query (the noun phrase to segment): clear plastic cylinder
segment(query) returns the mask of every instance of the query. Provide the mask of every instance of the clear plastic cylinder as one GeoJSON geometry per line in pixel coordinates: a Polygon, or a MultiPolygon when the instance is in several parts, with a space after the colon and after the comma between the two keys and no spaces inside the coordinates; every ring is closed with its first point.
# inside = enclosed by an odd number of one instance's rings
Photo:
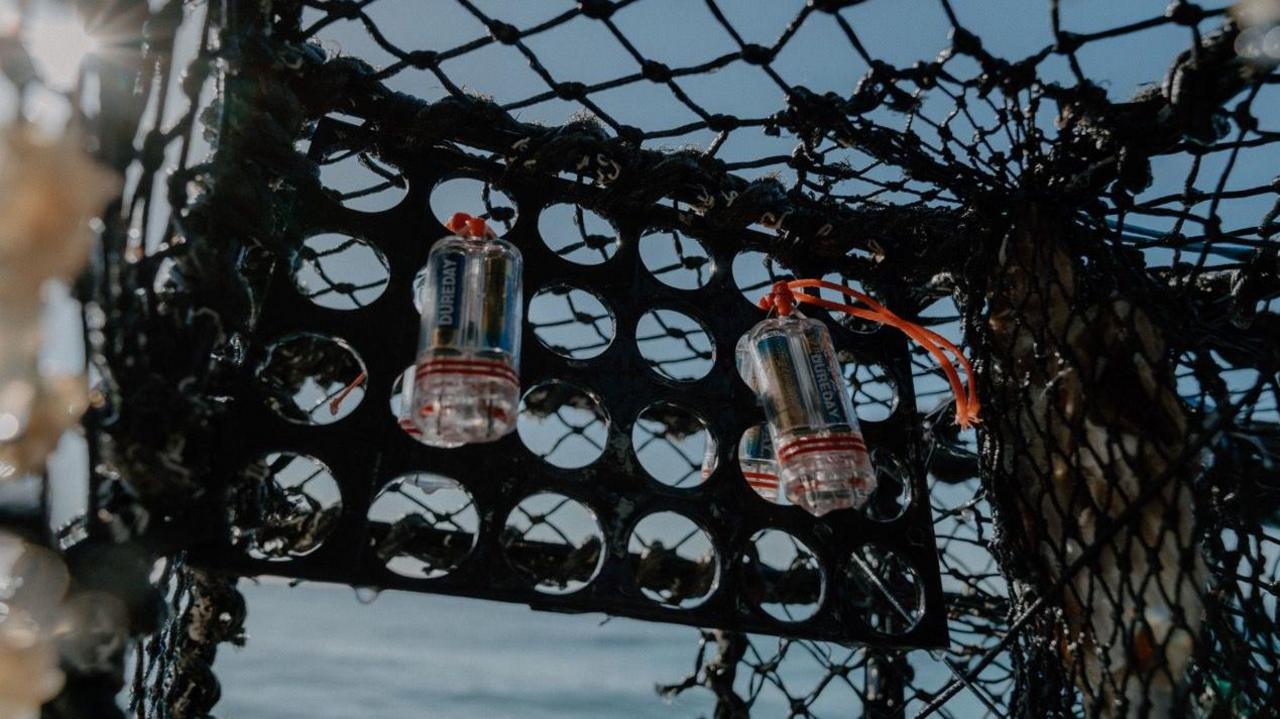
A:
{"type": "MultiPolygon", "coordinates": [[[[762,497],[771,502],[786,504],[786,497],[779,494],[778,471],[767,424],[760,424],[747,429],[739,442],[738,453],[740,469],[747,484],[762,497]]],[[[738,341],[735,352],[736,368],[742,380],[754,393],[758,392],[755,375],[755,362],[750,349],[750,333],[743,335],[738,341]]]]}
{"type": "Polygon", "coordinates": [[[839,367],[829,333],[822,323],[797,313],[763,320],[750,331],[745,347],[754,363],[754,387],[762,402],[777,462],[780,490],[789,501],[819,516],[835,510],[863,506],[876,486],[875,475],[839,367]]]}
{"type": "Polygon", "coordinates": [[[785,497],[780,497],[778,469],[767,425],[757,425],[746,429],[739,443],[739,462],[741,471],[748,485],[767,501],[785,503],[785,497]]]}
{"type": "Polygon", "coordinates": [[[709,434],[705,434],[705,441],[704,456],[701,466],[700,477],[705,482],[714,472],[718,466],[719,459],[717,443],[711,438],[709,434]]]}
{"type": "Polygon", "coordinates": [[[522,258],[517,248],[502,239],[453,236],[437,242],[429,256],[422,293],[422,321],[409,418],[421,433],[421,442],[439,448],[498,440],[515,429],[520,394],[519,369],[522,310],[522,258]]]}

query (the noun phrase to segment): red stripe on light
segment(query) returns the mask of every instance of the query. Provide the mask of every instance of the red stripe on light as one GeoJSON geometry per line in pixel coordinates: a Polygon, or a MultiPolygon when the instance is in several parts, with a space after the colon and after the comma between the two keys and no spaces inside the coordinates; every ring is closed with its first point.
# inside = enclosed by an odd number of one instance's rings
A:
{"type": "Polygon", "coordinates": [[[807,437],[794,440],[783,445],[783,449],[818,444],[841,443],[849,443],[864,444],[864,440],[859,435],[836,435],[838,436],[820,437],[807,437]]]}
{"type": "Polygon", "coordinates": [[[425,365],[417,371],[416,376],[420,377],[428,374],[461,372],[476,373],[485,373],[506,376],[518,381],[518,375],[510,369],[505,367],[496,367],[483,365],[460,364],[435,364],[425,365]]]}
{"type": "Polygon", "coordinates": [[[502,367],[510,367],[507,363],[499,360],[458,358],[437,358],[428,360],[424,365],[443,364],[457,364],[480,365],[486,365],[502,367]]]}
{"type": "Polygon", "coordinates": [[[493,370],[426,370],[417,377],[422,378],[429,376],[455,375],[462,376],[479,376],[495,378],[504,380],[514,385],[519,385],[518,379],[512,375],[491,371],[493,370]]]}
{"type": "Polygon", "coordinates": [[[791,446],[823,442],[844,441],[862,442],[863,440],[859,434],[853,433],[842,433],[826,436],[808,436],[796,438],[785,444],[791,446]]]}
{"type": "Polygon", "coordinates": [[[866,445],[861,439],[854,437],[846,437],[842,438],[815,438],[795,441],[781,447],[778,452],[778,458],[783,461],[798,455],[820,451],[845,450],[866,451],[866,445]]]}
{"type": "Polygon", "coordinates": [[[449,370],[456,369],[479,370],[507,373],[514,375],[517,373],[507,365],[501,364],[462,362],[431,362],[423,365],[418,369],[418,373],[435,370],[449,370]]]}
{"type": "Polygon", "coordinates": [[[795,444],[790,444],[782,447],[778,453],[778,458],[783,459],[799,452],[805,452],[817,450],[843,449],[866,450],[865,444],[859,441],[846,441],[833,441],[817,443],[795,444]]]}
{"type": "Polygon", "coordinates": [[[492,377],[506,380],[515,385],[519,386],[519,376],[508,366],[499,362],[477,361],[432,361],[420,366],[415,374],[418,379],[431,375],[449,375],[482,376],[492,377]]]}
{"type": "Polygon", "coordinates": [[[746,479],[747,484],[754,489],[761,490],[777,491],[779,488],[779,481],[777,475],[765,473],[747,472],[742,473],[746,479]]]}
{"type": "Polygon", "coordinates": [[[822,442],[795,443],[784,445],[779,452],[779,456],[798,450],[802,450],[814,447],[843,447],[848,446],[860,448],[865,448],[865,443],[857,440],[830,440],[822,442]]]}
{"type": "Polygon", "coordinates": [[[866,450],[860,448],[846,445],[839,446],[821,446],[809,448],[799,448],[784,455],[780,455],[780,461],[784,462],[788,462],[802,455],[817,453],[827,453],[843,451],[857,452],[866,450]]]}

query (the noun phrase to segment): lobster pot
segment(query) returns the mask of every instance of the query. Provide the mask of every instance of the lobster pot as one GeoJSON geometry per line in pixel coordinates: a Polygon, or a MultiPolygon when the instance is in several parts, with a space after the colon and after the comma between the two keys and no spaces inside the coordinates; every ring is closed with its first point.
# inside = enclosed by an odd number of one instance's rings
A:
{"type": "Polygon", "coordinates": [[[754,373],[754,387],[762,403],[777,463],[779,490],[787,500],[818,516],[840,509],[862,507],[875,487],[875,475],[837,363],[829,332],[821,322],[795,314],[763,320],[750,331],[745,349],[750,352],[754,373]]]}
{"type": "Polygon", "coordinates": [[[429,256],[421,294],[422,316],[410,415],[423,443],[441,448],[498,440],[515,429],[520,392],[519,371],[522,299],[522,255],[512,244],[501,239],[452,236],[437,242],[429,256]]]}

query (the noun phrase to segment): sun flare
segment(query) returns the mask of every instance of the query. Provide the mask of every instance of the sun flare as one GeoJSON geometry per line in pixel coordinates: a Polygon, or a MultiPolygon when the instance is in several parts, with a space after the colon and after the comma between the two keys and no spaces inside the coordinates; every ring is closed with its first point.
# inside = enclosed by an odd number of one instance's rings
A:
{"type": "Polygon", "coordinates": [[[45,5],[29,19],[24,30],[24,40],[38,71],[45,82],[54,88],[64,90],[72,87],[86,58],[96,52],[100,46],[98,40],[87,32],[80,18],[72,10],[45,5]]]}

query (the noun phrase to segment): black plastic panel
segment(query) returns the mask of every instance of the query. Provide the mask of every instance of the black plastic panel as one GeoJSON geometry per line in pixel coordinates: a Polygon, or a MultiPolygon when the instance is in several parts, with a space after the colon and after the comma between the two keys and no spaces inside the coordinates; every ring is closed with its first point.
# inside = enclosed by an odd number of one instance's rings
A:
{"type": "MultiPolygon", "coordinates": [[[[573,264],[550,250],[537,233],[539,213],[550,204],[569,202],[604,208],[602,190],[569,180],[527,179],[493,162],[449,147],[403,156],[382,148],[377,156],[398,169],[409,183],[403,202],[380,213],[356,212],[324,194],[301,198],[295,212],[308,235],[329,231],[359,237],[379,249],[389,264],[389,282],[375,301],[355,309],[325,309],[301,294],[291,277],[291,267],[277,266],[262,308],[227,432],[226,466],[245,466],[269,452],[291,452],[314,457],[328,467],[341,490],[342,511],[316,550],[281,562],[254,558],[227,542],[200,546],[194,558],[244,574],[264,574],[373,587],[469,596],[527,604],[539,610],[606,613],[649,620],[827,640],[898,646],[943,646],[947,639],[945,617],[905,339],[890,330],[854,333],[827,318],[838,348],[893,380],[898,395],[887,420],[864,423],[864,433],[878,461],[907,468],[914,500],[900,518],[882,522],[848,510],[816,519],[801,510],[766,503],[744,481],[737,462],[738,437],[763,416],[734,367],[734,344],[762,315],[735,286],[730,267],[739,250],[765,247],[757,234],[724,234],[671,207],[602,209],[622,240],[614,256],[599,265],[573,264]],[[430,194],[440,180],[461,176],[489,181],[518,203],[518,219],[506,235],[525,255],[525,303],[542,288],[566,282],[602,298],[615,318],[615,338],[605,351],[587,360],[567,360],[539,342],[526,322],[521,373],[523,389],[557,378],[587,390],[599,400],[611,420],[602,457],[582,469],[557,469],[530,451],[515,432],[495,444],[446,450],[421,446],[398,427],[389,409],[394,381],[414,360],[418,318],[411,301],[413,280],[434,241],[448,234],[430,210],[430,194]],[[379,490],[395,478],[419,470],[455,478],[472,495],[480,523],[476,544],[446,575],[432,578],[406,578],[386,569],[373,549],[388,527],[365,519],[379,490]],[[363,397],[350,415],[318,427],[284,421],[265,401],[257,371],[273,340],[299,331],[337,337],[356,351],[368,374],[363,397]],[[569,594],[544,594],[512,563],[512,553],[502,542],[505,520],[521,499],[550,491],[578,500],[592,511],[603,529],[606,552],[597,577],[569,594]],[[627,549],[631,530],[643,518],[657,512],[677,512],[709,532],[720,564],[715,589],[701,604],[680,609],[655,602],[642,592],[635,576],[640,559],[627,549]],[[631,442],[633,423],[644,408],[663,399],[696,412],[718,443],[718,464],[707,480],[695,488],[673,488],[651,479],[636,459],[631,442]],[[759,586],[746,562],[752,536],[769,528],[785,530],[814,551],[826,582],[820,609],[800,623],[780,621],[758,607],[759,586]],[[643,313],[666,307],[696,318],[714,337],[714,364],[708,375],[695,382],[672,382],[650,369],[636,347],[635,328],[643,313]],[[852,558],[859,547],[876,544],[909,564],[918,578],[922,613],[912,628],[890,634],[873,629],[903,628],[901,622],[871,616],[882,603],[848,575],[862,570],[852,558]],[[638,257],[638,237],[653,226],[675,226],[707,247],[715,268],[705,287],[676,290],[655,278],[638,257]]],[[[345,123],[325,119],[312,139],[313,158],[365,132],[345,123]]],[[[644,571],[688,571],[689,564],[648,565],[644,571]]],[[[797,266],[798,276],[821,276],[823,268],[797,266]]],[[[555,547],[532,548],[554,558],[555,547]]]]}

